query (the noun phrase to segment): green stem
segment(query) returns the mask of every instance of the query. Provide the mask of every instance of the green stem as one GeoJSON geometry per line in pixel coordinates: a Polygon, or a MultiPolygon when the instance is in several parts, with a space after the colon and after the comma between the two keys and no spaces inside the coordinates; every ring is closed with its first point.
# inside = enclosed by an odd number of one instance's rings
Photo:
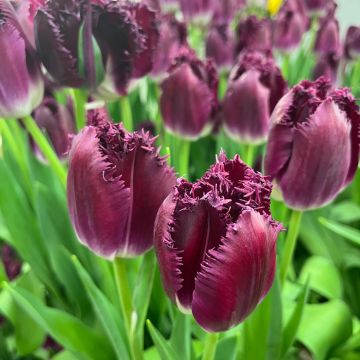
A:
{"type": "Polygon", "coordinates": [[[217,344],[219,338],[219,334],[217,333],[209,333],[207,336],[205,344],[203,353],[202,360],[213,360],[215,356],[217,344]]]}
{"type": "Polygon", "coordinates": [[[247,145],[246,154],[245,160],[246,164],[252,167],[255,159],[256,153],[256,146],[252,144],[247,145]]]}
{"type": "Polygon", "coordinates": [[[183,139],[179,139],[178,141],[177,154],[174,155],[178,157],[178,169],[177,169],[180,175],[186,178],[189,178],[189,164],[190,154],[191,142],[187,140],[183,139]]]}
{"type": "Polygon", "coordinates": [[[57,176],[64,188],[66,188],[66,183],[67,173],[50,144],[34,120],[31,116],[28,116],[23,119],[23,122],[27,130],[30,134],[46,159],[53,170],[57,176]]]}
{"type": "Polygon", "coordinates": [[[289,229],[286,240],[282,260],[280,266],[280,279],[282,286],[285,282],[286,278],[289,266],[290,266],[292,259],[296,246],[297,239],[300,227],[303,212],[299,211],[293,210],[291,216],[289,224],[289,229]]]}
{"type": "Polygon", "coordinates": [[[78,131],[79,131],[85,126],[86,122],[86,111],[85,107],[87,100],[87,96],[85,92],[83,90],[79,89],[71,89],[71,93],[74,101],[75,113],[76,126],[78,131]]]}
{"type": "Polygon", "coordinates": [[[121,120],[123,123],[125,128],[130,132],[134,131],[133,125],[133,121],[131,105],[128,96],[120,97],[121,120]]]}

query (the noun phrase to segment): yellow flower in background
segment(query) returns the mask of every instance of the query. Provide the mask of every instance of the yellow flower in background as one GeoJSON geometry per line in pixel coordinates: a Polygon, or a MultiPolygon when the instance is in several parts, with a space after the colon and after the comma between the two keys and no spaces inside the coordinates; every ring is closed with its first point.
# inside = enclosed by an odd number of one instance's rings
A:
{"type": "Polygon", "coordinates": [[[283,0],[268,0],[267,3],[267,8],[270,13],[272,16],[276,15],[280,8],[282,4],[283,0]]]}

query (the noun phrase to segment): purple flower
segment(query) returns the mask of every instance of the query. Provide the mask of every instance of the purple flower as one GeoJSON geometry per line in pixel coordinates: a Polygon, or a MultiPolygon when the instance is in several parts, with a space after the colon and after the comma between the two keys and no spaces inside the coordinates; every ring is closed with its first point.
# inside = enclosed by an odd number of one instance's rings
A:
{"type": "Polygon", "coordinates": [[[245,319],[265,296],[271,287],[274,278],[276,259],[276,238],[282,226],[271,218],[269,207],[270,203],[271,183],[267,178],[249,168],[238,156],[229,161],[222,152],[217,161],[201,179],[194,183],[180,179],[176,187],[163,203],[157,215],[154,233],[154,243],[164,287],[169,297],[184,311],[190,310],[199,324],[208,331],[224,331],[236,325],[245,319]]]}
{"type": "Polygon", "coordinates": [[[334,4],[334,1],[332,0],[305,0],[305,5],[308,11],[312,14],[318,14],[325,13],[323,12],[327,10],[326,9],[330,4],[330,6],[334,4]]]}
{"type": "Polygon", "coordinates": [[[0,48],[1,60],[0,83],[0,117],[9,118],[20,118],[29,115],[35,107],[39,105],[42,100],[44,92],[44,83],[40,67],[40,62],[30,41],[21,26],[14,9],[10,3],[6,0],[0,0],[0,48]]]}
{"type": "Polygon", "coordinates": [[[271,36],[271,24],[269,19],[259,19],[255,16],[250,16],[238,24],[236,32],[237,36],[236,43],[236,54],[238,54],[245,50],[254,50],[265,51],[271,49],[272,45],[271,36]]]}
{"type": "Polygon", "coordinates": [[[333,200],[337,195],[353,178],[359,162],[360,128],[360,119],[359,110],[354,98],[347,89],[332,90],[330,82],[324,78],[320,78],[315,82],[303,81],[295,87],[280,100],[273,113],[271,120],[272,124],[265,159],[265,173],[273,177],[279,187],[287,205],[293,208],[302,210],[321,207],[333,200]]]}
{"type": "Polygon", "coordinates": [[[175,176],[173,170],[168,167],[166,160],[158,155],[158,150],[153,146],[155,138],[150,137],[149,133],[140,132],[128,133],[121,124],[114,124],[107,121],[98,115],[74,139],[69,158],[69,170],[67,188],[68,205],[71,219],[80,241],[98,255],[111,259],[116,256],[130,257],[140,255],[151,248],[153,241],[153,230],[156,214],[161,204],[170,192],[175,183],[175,176]]]}
{"type": "Polygon", "coordinates": [[[14,280],[20,273],[22,264],[18,257],[17,256],[13,248],[6,244],[3,244],[0,248],[0,257],[1,259],[7,276],[10,281],[14,280]]]}
{"type": "Polygon", "coordinates": [[[316,79],[322,76],[323,76],[331,80],[332,83],[335,84],[337,80],[338,75],[338,71],[341,58],[341,55],[338,53],[327,53],[329,54],[324,54],[320,55],[314,69],[313,76],[314,79],[316,79]]]}
{"type": "Polygon", "coordinates": [[[352,26],[350,26],[346,34],[345,43],[345,54],[348,59],[356,59],[360,57],[360,27],[352,26]]]}
{"type": "Polygon", "coordinates": [[[214,12],[214,16],[216,20],[217,21],[229,23],[234,17],[241,8],[245,6],[246,1],[244,0],[223,0],[219,1],[215,1],[214,8],[215,8],[214,12]]]}
{"type": "Polygon", "coordinates": [[[216,23],[211,26],[207,36],[206,45],[206,56],[211,59],[213,59],[215,63],[219,69],[225,68],[231,68],[234,62],[234,37],[229,26],[225,23],[220,24],[216,23]]]}
{"type": "Polygon", "coordinates": [[[165,74],[182,47],[186,44],[187,32],[185,24],[177,20],[173,14],[167,14],[162,16],[160,19],[159,31],[160,35],[159,41],[154,55],[153,68],[151,73],[153,76],[157,76],[165,74]]]}
{"type": "Polygon", "coordinates": [[[233,69],[230,75],[227,91],[223,102],[224,122],[224,126],[228,134],[232,137],[238,140],[253,143],[258,143],[264,141],[268,136],[270,124],[270,116],[272,111],[277,103],[287,90],[287,86],[286,82],[283,78],[280,70],[271,56],[255,52],[249,52],[242,57],[239,62],[233,69]]]}
{"type": "Polygon", "coordinates": [[[192,20],[196,18],[201,18],[210,19],[213,9],[213,4],[214,0],[179,0],[180,4],[180,7],[185,19],[188,20],[192,20]]]}
{"type": "Polygon", "coordinates": [[[218,79],[215,67],[211,61],[203,62],[197,58],[194,51],[186,47],[179,54],[169,71],[169,75],[161,84],[162,93],[160,101],[160,106],[165,125],[168,130],[185,138],[196,139],[209,133],[212,129],[214,125],[214,116],[218,107],[217,93],[218,83],[218,79]]]}

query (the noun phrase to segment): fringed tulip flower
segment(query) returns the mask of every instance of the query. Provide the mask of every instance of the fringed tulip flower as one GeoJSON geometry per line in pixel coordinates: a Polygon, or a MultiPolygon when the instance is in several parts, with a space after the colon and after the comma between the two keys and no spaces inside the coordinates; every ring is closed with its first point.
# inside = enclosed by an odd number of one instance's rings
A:
{"type": "Polygon", "coordinates": [[[0,0],[0,48],[1,60],[0,83],[0,117],[9,118],[20,118],[28,115],[39,105],[43,98],[44,92],[44,81],[41,73],[40,62],[30,41],[24,31],[11,4],[6,0],[0,0]]]}
{"type": "Polygon", "coordinates": [[[206,56],[211,59],[213,59],[215,63],[219,69],[227,68],[231,68],[234,62],[234,37],[228,24],[224,23],[218,24],[216,23],[211,26],[207,36],[206,45],[206,56]]]}
{"type": "Polygon", "coordinates": [[[280,100],[272,115],[272,124],[265,159],[265,172],[272,177],[278,186],[287,205],[295,209],[304,210],[323,206],[333,200],[337,195],[353,178],[359,162],[360,126],[360,119],[359,110],[354,98],[347,89],[331,90],[330,82],[324,78],[320,78],[315,82],[303,81],[295,87],[280,100]]]}
{"type": "Polygon", "coordinates": [[[218,79],[215,67],[211,60],[205,63],[198,59],[193,51],[186,47],[178,55],[169,71],[168,77],[164,79],[161,85],[162,93],[160,101],[160,106],[165,126],[170,131],[185,138],[196,139],[209,133],[212,129],[214,125],[214,117],[218,108],[217,92],[218,86],[218,79]]]}
{"type": "MultiPolygon", "coordinates": [[[[46,97],[38,108],[33,112],[33,116],[40,129],[42,129],[50,141],[56,153],[60,159],[66,159],[71,146],[72,138],[76,132],[76,129],[72,102],[69,98],[67,105],[58,104],[53,97],[46,97]]],[[[43,161],[44,158],[40,150],[34,142],[32,145],[35,153],[39,160],[43,161]]]]}
{"type": "Polygon", "coordinates": [[[224,125],[225,129],[229,136],[241,141],[251,143],[260,143],[267,139],[270,126],[270,119],[271,113],[277,103],[284,94],[287,89],[287,85],[280,71],[271,55],[267,55],[251,52],[244,55],[237,65],[233,69],[229,77],[228,88],[223,103],[224,125]]]}
{"type": "Polygon", "coordinates": [[[276,259],[276,239],[282,226],[271,218],[269,205],[270,201],[271,183],[267,178],[249,168],[238,156],[229,161],[222,152],[217,161],[203,177],[194,184],[180,178],[176,187],[163,203],[157,215],[154,232],[154,244],[165,290],[170,298],[184,311],[191,311],[198,323],[205,329],[212,332],[225,331],[244,320],[265,296],[271,287],[274,278],[276,259]]]}
{"type": "Polygon", "coordinates": [[[165,74],[182,47],[186,44],[187,38],[187,32],[186,27],[184,23],[177,20],[173,14],[167,14],[160,17],[159,32],[160,36],[158,44],[154,54],[153,66],[151,74],[153,76],[160,76],[165,74]]]}
{"type": "Polygon", "coordinates": [[[236,33],[237,37],[236,42],[236,54],[239,54],[245,50],[252,50],[265,51],[271,49],[272,45],[271,24],[269,19],[259,19],[255,16],[250,16],[239,23],[237,27],[236,33]]]}
{"type": "Polygon", "coordinates": [[[360,56],[360,27],[352,26],[350,26],[346,34],[345,43],[345,56],[349,59],[358,59],[360,56]]]}
{"type": "Polygon", "coordinates": [[[80,241],[98,255],[110,259],[116,256],[129,257],[140,255],[150,249],[153,243],[153,230],[156,214],[163,201],[171,191],[176,181],[173,170],[168,167],[166,160],[158,155],[158,150],[154,146],[154,139],[148,133],[140,132],[129,133],[119,124],[112,124],[101,117],[97,117],[75,137],[69,157],[69,170],[67,188],[68,206],[72,222],[80,241]]]}

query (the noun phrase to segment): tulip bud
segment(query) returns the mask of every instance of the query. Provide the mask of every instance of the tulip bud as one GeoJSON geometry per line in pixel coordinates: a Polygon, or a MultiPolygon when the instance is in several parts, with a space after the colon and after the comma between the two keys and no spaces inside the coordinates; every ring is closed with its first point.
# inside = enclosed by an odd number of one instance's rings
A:
{"type": "MultiPolygon", "coordinates": [[[[46,97],[41,104],[33,113],[34,119],[40,128],[45,132],[53,147],[56,153],[60,159],[66,159],[71,146],[72,136],[76,133],[76,129],[72,103],[69,98],[68,103],[66,106],[57,103],[55,99],[51,97],[46,97]]],[[[44,158],[38,146],[33,141],[32,145],[34,152],[40,161],[44,161],[44,158]]]]}
{"type": "Polygon", "coordinates": [[[15,279],[20,273],[22,264],[18,257],[13,248],[6,244],[2,244],[4,245],[0,245],[0,260],[2,261],[4,269],[9,280],[11,281],[15,279]]]}
{"type": "Polygon", "coordinates": [[[240,22],[237,27],[236,34],[237,32],[236,49],[235,47],[236,54],[238,54],[245,50],[252,50],[265,51],[271,49],[272,45],[271,36],[271,22],[267,19],[259,19],[255,16],[249,16],[248,18],[240,22]]]}
{"type": "Polygon", "coordinates": [[[179,0],[180,4],[180,7],[185,19],[190,20],[202,18],[206,21],[210,19],[212,11],[213,11],[213,0],[179,0]]]}
{"type": "Polygon", "coordinates": [[[336,53],[328,53],[330,54],[326,54],[320,55],[317,64],[315,65],[313,78],[316,79],[322,76],[323,76],[331,80],[332,83],[335,84],[337,80],[338,71],[341,57],[340,54],[336,53]]]}
{"type": "Polygon", "coordinates": [[[350,26],[346,34],[345,43],[345,54],[348,59],[358,59],[360,56],[360,27],[352,26],[350,26]]]}
{"type": "Polygon", "coordinates": [[[213,24],[208,32],[208,36],[206,42],[206,56],[211,59],[213,59],[215,63],[219,69],[225,68],[229,68],[233,65],[234,59],[234,37],[228,25],[224,23],[220,24],[213,24]]]}
{"type": "Polygon", "coordinates": [[[317,53],[324,54],[333,53],[337,53],[341,50],[341,46],[339,28],[339,24],[335,16],[336,6],[332,6],[328,11],[326,15],[320,20],[320,24],[316,39],[314,48],[317,53]]]}
{"type": "Polygon", "coordinates": [[[272,219],[270,213],[270,203],[271,183],[267,178],[255,172],[237,157],[229,161],[222,152],[217,161],[203,177],[194,184],[180,178],[177,185],[161,206],[157,215],[154,232],[154,244],[165,290],[170,298],[184,311],[191,310],[196,320],[206,331],[224,331],[236,325],[245,319],[265,296],[271,287],[274,278],[276,259],[276,241],[281,225],[272,219]]]}
{"type": "Polygon", "coordinates": [[[295,87],[280,100],[273,113],[271,121],[271,129],[265,159],[265,173],[273,177],[279,187],[287,205],[293,208],[302,210],[321,207],[332,201],[337,195],[353,178],[359,162],[360,130],[360,119],[359,110],[354,98],[347,89],[331,90],[330,82],[324,78],[320,78],[315,82],[303,81],[295,87]]]}
{"type": "Polygon", "coordinates": [[[173,170],[168,167],[166,160],[158,155],[158,151],[153,145],[155,140],[148,133],[140,132],[128,133],[121,124],[114,124],[98,117],[86,127],[75,137],[69,157],[69,170],[67,188],[68,205],[71,219],[80,241],[98,255],[111,259],[116,256],[130,257],[142,254],[151,248],[153,241],[153,230],[156,214],[161,204],[170,192],[176,181],[173,170]]]}
{"type": "Polygon", "coordinates": [[[217,21],[229,23],[239,11],[241,8],[245,6],[246,1],[244,0],[223,0],[219,1],[216,1],[214,5],[215,10],[214,11],[214,16],[216,20],[217,21]]]}
{"type": "Polygon", "coordinates": [[[204,63],[196,57],[195,52],[188,48],[184,48],[179,54],[169,71],[169,75],[161,84],[162,93],[160,101],[160,106],[165,125],[168,130],[185,138],[194,139],[198,138],[207,134],[212,130],[214,123],[213,119],[218,107],[217,93],[218,81],[216,70],[211,61],[204,63]]]}
{"type": "Polygon", "coordinates": [[[156,48],[154,56],[153,67],[151,74],[154,76],[157,76],[165,74],[182,47],[186,44],[187,32],[185,24],[177,20],[174,15],[170,14],[166,14],[161,17],[160,21],[159,30],[160,36],[157,48],[156,48]]]}
{"type": "Polygon", "coordinates": [[[284,94],[287,89],[286,81],[283,78],[280,70],[271,56],[258,53],[250,52],[243,56],[237,65],[232,70],[230,76],[228,86],[223,105],[224,117],[224,125],[225,129],[230,136],[242,142],[257,143],[263,142],[267,138],[270,124],[270,116],[272,111],[279,100],[284,94]]]}
{"type": "Polygon", "coordinates": [[[335,1],[331,0],[305,0],[305,5],[307,9],[310,14],[314,14],[316,15],[324,13],[324,12],[329,5],[333,5],[335,1]]]}
{"type": "Polygon", "coordinates": [[[6,0],[0,0],[0,48],[1,60],[0,83],[0,117],[9,118],[20,118],[29,115],[35,107],[39,105],[42,100],[44,92],[44,83],[40,67],[40,63],[35,51],[20,24],[12,5],[6,0]]]}

